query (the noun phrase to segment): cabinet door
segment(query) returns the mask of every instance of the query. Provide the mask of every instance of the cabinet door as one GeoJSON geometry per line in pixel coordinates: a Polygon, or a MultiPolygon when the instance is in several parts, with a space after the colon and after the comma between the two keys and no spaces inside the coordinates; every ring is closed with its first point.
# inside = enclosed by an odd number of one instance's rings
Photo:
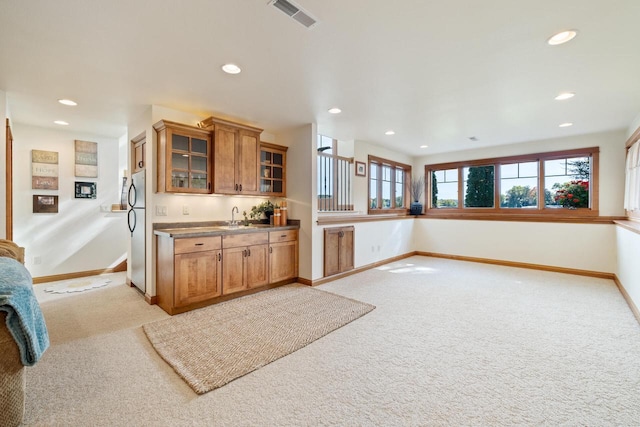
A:
{"type": "Polygon", "coordinates": [[[273,144],[265,143],[261,143],[260,158],[260,171],[259,175],[260,185],[260,194],[265,194],[282,197],[286,197],[286,151],[287,147],[280,147],[273,144]]]}
{"type": "Polygon", "coordinates": [[[145,166],[144,163],[146,148],[146,140],[134,144],[133,149],[134,153],[133,166],[133,173],[138,172],[144,169],[145,166]]]}
{"type": "Polygon", "coordinates": [[[348,271],[354,268],[354,227],[346,227],[342,229],[342,234],[340,235],[339,258],[340,272],[348,271]]]}
{"type": "Polygon", "coordinates": [[[339,254],[340,240],[340,228],[328,228],[324,230],[324,276],[330,276],[340,272],[339,254]]]}
{"type": "Polygon", "coordinates": [[[258,194],[259,153],[259,136],[252,132],[241,130],[239,132],[238,150],[239,156],[238,160],[236,181],[241,187],[240,194],[258,194]]]}
{"type": "Polygon", "coordinates": [[[234,248],[224,249],[222,259],[223,275],[222,282],[223,294],[225,295],[246,289],[246,286],[244,278],[244,266],[246,251],[246,247],[236,247],[234,248]]]}
{"type": "Polygon", "coordinates": [[[175,286],[174,303],[175,307],[180,307],[195,303],[219,296],[221,295],[221,269],[220,267],[221,253],[220,249],[215,251],[210,251],[179,254],[175,256],[175,286]]]}
{"type": "Polygon", "coordinates": [[[247,284],[249,288],[259,287],[269,283],[268,268],[268,245],[264,244],[265,245],[256,245],[247,247],[248,255],[245,259],[245,269],[247,284]]]}
{"type": "Polygon", "coordinates": [[[270,262],[270,283],[274,283],[285,280],[297,277],[298,265],[298,256],[297,241],[287,241],[289,242],[273,243],[270,246],[269,256],[270,262]]]}
{"type": "Polygon", "coordinates": [[[214,145],[214,192],[219,193],[234,194],[237,192],[236,185],[236,148],[237,130],[233,128],[219,125],[215,128],[214,145]]]}

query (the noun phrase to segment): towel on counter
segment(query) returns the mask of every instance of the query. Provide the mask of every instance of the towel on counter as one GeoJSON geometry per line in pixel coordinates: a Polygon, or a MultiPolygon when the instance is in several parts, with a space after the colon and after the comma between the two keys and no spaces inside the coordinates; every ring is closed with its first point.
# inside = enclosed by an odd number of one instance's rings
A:
{"type": "Polygon", "coordinates": [[[49,345],[49,338],[43,315],[34,294],[31,276],[26,268],[19,262],[10,258],[0,257],[0,311],[7,312],[6,325],[17,344],[20,352],[22,364],[26,366],[33,366],[40,358],[49,345]]]}

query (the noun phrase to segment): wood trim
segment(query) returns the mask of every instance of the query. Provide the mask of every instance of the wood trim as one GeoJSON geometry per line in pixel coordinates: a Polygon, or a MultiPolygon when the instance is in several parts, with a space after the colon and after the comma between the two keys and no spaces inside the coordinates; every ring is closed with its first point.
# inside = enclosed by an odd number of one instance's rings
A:
{"type": "Polygon", "coordinates": [[[640,234],[640,223],[639,221],[627,220],[617,220],[613,222],[616,224],[616,225],[628,230],[637,234],[640,234]]]}
{"type": "Polygon", "coordinates": [[[284,151],[285,152],[287,152],[289,147],[275,144],[266,142],[260,141],[260,146],[268,149],[284,151]]]}
{"type": "Polygon", "coordinates": [[[296,280],[296,282],[304,285],[310,286],[314,285],[313,284],[312,280],[304,278],[298,277],[296,280]]]}
{"type": "Polygon", "coordinates": [[[116,272],[115,268],[119,267],[121,264],[113,268],[109,268],[93,270],[77,272],[46,276],[34,277],[33,280],[33,284],[47,283],[48,282],[64,280],[72,279],[96,275],[112,273],[116,272]]]}
{"type": "Polygon", "coordinates": [[[114,267],[113,268],[113,272],[123,272],[127,271],[127,258],[120,263],[114,267]]]}
{"type": "Polygon", "coordinates": [[[406,209],[403,214],[384,214],[358,215],[333,215],[325,217],[319,217],[317,220],[317,225],[348,224],[352,223],[371,222],[377,221],[400,220],[413,219],[415,216],[406,215],[406,209]]]}
{"type": "Polygon", "coordinates": [[[629,149],[633,143],[639,140],[640,140],[640,125],[632,134],[627,140],[625,144],[626,149],[629,149]]]}
{"type": "Polygon", "coordinates": [[[615,283],[626,302],[639,324],[640,322],[640,311],[633,301],[623,285],[620,281],[618,277],[614,274],[613,280],[615,283]]]}
{"type": "Polygon", "coordinates": [[[424,219],[464,220],[501,221],[538,222],[571,223],[606,224],[612,224],[616,221],[625,220],[627,217],[611,216],[571,216],[543,214],[539,215],[523,214],[493,214],[489,213],[483,214],[475,214],[446,212],[431,213],[423,216],[418,216],[415,218],[424,219]]]}
{"type": "Polygon", "coordinates": [[[5,238],[8,240],[13,240],[13,136],[11,130],[9,118],[6,118],[6,156],[5,160],[6,182],[6,199],[5,203],[6,221],[6,227],[5,238]]]}
{"type": "Polygon", "coordinates": [[[615,274],[605,272],[577,269],[535,264],[510,261],[481,258],[446,254],[428,252],[416,251],[417,255],[448,259],[471,262],[481,263],[511,267],[522,268],[546,271],[568,274],[609,279],[613,280],[615,274]]]}
{"type": "Polygon", "coordinates": [[[259,128],[249,125],[233,121],[212,116],[205,119],[198,123],[198,127],[202,129],[212,130],[217,125],[229,126],[246,130],[253,132],[257,132],[259,134],[263,132],[263,129],[259,128]]]}
{"type": "Polygon", "coordinates": [[[156,296],[151,296],[145,293],[144,295],[145,301],[146,302],[150,305],[156,305],[158,300],[158,297],[156,296]]]}

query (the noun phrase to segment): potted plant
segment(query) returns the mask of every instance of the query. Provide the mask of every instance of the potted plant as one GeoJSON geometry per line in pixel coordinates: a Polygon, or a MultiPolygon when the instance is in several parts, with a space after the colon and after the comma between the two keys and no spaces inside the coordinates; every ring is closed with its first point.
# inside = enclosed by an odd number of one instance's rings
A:
{"type": "Polygon", "coordinates": [[[412,202],[410,205],[410,215],[418,215],[422,214],[422,210],[423,206],[420,202],[420,198],[423,194],[425,182],[424,180],[424,176],[420,176],[420,177],[412,179],[410,183],[410,194],[412,198],[412,202]]]}
{"type": "Polygon", "coordinates": [[[262,220],[262,216],[266,217],[266,222],[269,223],[270,218],[274,211],[274,205],[268,200],[251,208],[250,217],[253,219],[262,220]]]}

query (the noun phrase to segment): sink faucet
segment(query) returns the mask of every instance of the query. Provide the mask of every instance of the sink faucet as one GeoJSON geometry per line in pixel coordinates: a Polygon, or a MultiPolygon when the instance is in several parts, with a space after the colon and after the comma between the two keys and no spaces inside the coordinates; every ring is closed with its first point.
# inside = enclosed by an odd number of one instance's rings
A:
{"type": "Polygon", "coordinates": [[[237,206],[234,206],[231,213],[232,215],[231,225],[235,225],[236,223],[235,219],[234,218],[234,213],[239,213],[239,210],[237,206]]]}

